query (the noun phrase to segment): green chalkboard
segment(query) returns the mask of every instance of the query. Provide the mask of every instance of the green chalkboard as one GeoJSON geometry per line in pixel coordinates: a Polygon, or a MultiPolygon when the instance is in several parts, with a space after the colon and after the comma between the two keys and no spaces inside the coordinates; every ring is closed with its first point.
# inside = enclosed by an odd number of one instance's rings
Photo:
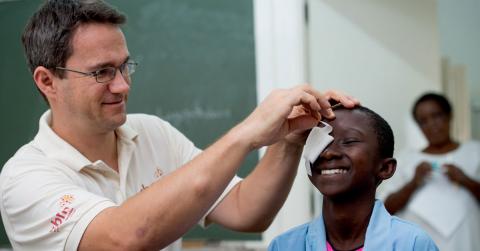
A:
{"type": "MultiPolygon", "coordinates": [[[[256,105],[255,70],[253,27],[253,10],[252,1],[221,0],[152,0],[120,1],[108,1],[128,16],[128,22],[123,28],[132,58],[140,63],[133,79],[133,84],[129,99],[128,112],[155,114],[169,121],[202,149],[207,146],[250,113],[256,105]]],[[[0,130],[2,142],[0,146],[0,167],[22,145],[33,139],[38,127],[38,118],[47,108],[35,87],[26,65],[20,40],[21,33],[28,18],[37,8],[40,1],[0,1],[0,23],[2,35],[0,41],[0,115],[2,119],[0,130]]],[[[188,233],[186,238],[217,240],[260,239],[260,234],[241,234],[228,231],[216,226],[212,226],[206,230],[196,228],[188,233]]],[[[247,158],[239,173],[240,176],[245,176],[258,159],[255,152],[247,158]]],[[[4,231],[0,231],[0,245],[9,245],[4,231]]]]}

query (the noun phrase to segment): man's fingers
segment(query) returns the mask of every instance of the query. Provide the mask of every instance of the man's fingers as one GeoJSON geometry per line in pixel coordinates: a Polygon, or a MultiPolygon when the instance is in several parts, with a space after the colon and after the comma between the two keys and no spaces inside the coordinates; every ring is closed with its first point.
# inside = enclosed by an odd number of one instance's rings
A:
{"type": "MultiPolygon", "coordinates": [[[[288,115],[288,119],[301,118],[300,121],[303,121],[303,118],[309,117],[309,119],[317,120],[317,123],[323,117],[334,120],[335,116],[329,101],[332,99],[338,102],[347,108],[352,108],[359,104],[358,100],[352,96],[346,95],[341,92],[333,90],[329,90],[324,93],[318,91],[308,84],[304,84],[292,88],[288,90],[284,90],[283,98],[288,98],[292,97],[294,99],[289,99],[290,104],[293,108],[288,115]]],[[[296,122],[291,122],[295,124],[296,122]]]]}
{"type": "Polygon", "coordinates": [[[314,127],[318,124],[318,120],[309,115],[302,115],[297,117],[289,119],[288,118],[289,130],[288,130],[291,134],[291,132],[300,131],[304,131],[310,129],[314,127]]]}
{"type": "Polygon", "coordinates": [[[304,105],[308,105],[311,110],[315,111],[319,111],[322,109],[321,104],[320,104],[315,96],[303,90],[300,90],[299,92],[300,94],[299,99],[296,104],[297,105],[301,104],[304,105]]]}
{"type": "Polygon", "coordinates": [[[328,90],[323,93],[320,92],[308,85],[299,86],[306,92],[316,97],[317,101],[321,108],[320,113],[327,118],[332,119],[335,117],[331,105],[329,101],[334,100],[338,102],[347,108],[352,108],[360,104],[359,100],[354,97],[335,90],[328,90]]]}
{"type": "Polygon", "coordinates": [[[360,102],[360,100],[359,100],[353,96],[347,95],[346,94],[347,99],[351,100],[353,102],[357,105],[358,105],[362,104],[360,102]]]}
{"type": "Polygon", "coordinates": [[[360,102],[355,98],[349,95],[346,95],[341,92],[333,90],[329,90],[324,93],[324,94],[328,99],[332,99],[336,101],[341,103],[344,107],[348,108],[352,108],[355,106],[360,104],[360,102]]]}
{"type": "Polygon", "coordinates": [[[319,105],[319,109],[313,109],[318,112],[319,112],[318,115],[322,115],[328,118],[334,118],[334,114],[331,108],[331,106],[329,102],[329,97],[319,92],[310,86],[305,84],[298,87],[302,89],[302,90],[315,98],[315,102],[319,105]]]}
{"type": "Polygon", "coordinates": [[[320,110],[320,114],[325,117],[329,119],[333,119],[335,116],[330,103],[329,101],[329,97],[327,95],[321,94],[321,93],[317,91],[312,89],[312,93],[317,97],[317,101],[320,105],[322,109],[320,110]]]}
{"type": "Polygon", "coordinates": [[[297,117],[307,115],[311,116],[317,120],[317,124],[321,119],[322,117],[320,113],[317,111],[312,110],[309,105],[305,104],[301,104],[299,105],[294,107],[292,111],[288,117],[288,119],[292,119],[297,117]]]}

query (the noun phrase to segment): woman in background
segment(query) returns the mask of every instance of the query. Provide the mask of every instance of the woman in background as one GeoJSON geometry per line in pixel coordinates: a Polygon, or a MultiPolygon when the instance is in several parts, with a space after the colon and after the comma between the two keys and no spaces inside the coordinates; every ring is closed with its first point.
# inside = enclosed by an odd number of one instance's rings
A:
{"type": "Polygon", "coordinates": [[[479,250],[480,244],[480,143],[473,141],[462,143],[454,141],[450,134],[450,127],[452,119],[452,109],[447,99],[443,96],[432,93],[428,93],[419,98],[412,109],[413,117],[428,141],[428,146],[421,151],[413,151],[400,156],[396,174],[392,178],[390,182],[384,182],[382,189],[383,193],[388,195],[385,200],[385,207],[391,213],[418,224],[430,234],[441,251],[455,250],[470,251],[479,250]]]}

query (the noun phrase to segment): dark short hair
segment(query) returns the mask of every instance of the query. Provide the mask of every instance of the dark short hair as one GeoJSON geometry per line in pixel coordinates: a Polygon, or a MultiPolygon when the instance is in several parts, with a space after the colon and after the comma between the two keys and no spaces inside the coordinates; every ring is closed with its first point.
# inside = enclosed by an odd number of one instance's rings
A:
{"type": "MultiPolygon", "coordinates": [[[[353,111],[358,111],[364,114],[369,118],[371,125],[375,132],[377,137],[378,147],[378,153],[380,158],[389,158],[393,157],[394,151],[394,135],[392,130],[390,126],[387,121],[380,116],[380,115],[366,107],[362,106],[357,106],[351,109],[353,111]]],[[[341,106],[335,109],[336,110],[344,109],[348,111],[348,108],[343,108],[345,107],[341,106]]]]}
{"type": "Polygon", "coordinates": [[[418,122],[416,115],[416,111],[419,105],[424,102],[428,101],[432,101],[437,103],[440,107],[441,109],[446,115],[451,116],[452,114],[452,107],[450,103],[446,97],[440,94],[434,93],[426,93],[416,100],[412,109],[412,114],[414,119],[418,122]]]}
{"type": "MultiPolygon", "coordinates": [[[[23,32],[22,38],[25,54],[30,71],[33,73],[36,67],[41,66],[54,70],[57,66],[64,67],[67,60],[72,55],[72,37],[76,29],[80,24],[91,23],[107,23],[116,25],[120,25],[126,22],[126,17],[108,4],[101,0],[46,0],[29,20],[23,32]]],[[[63,77],[63,72],[58,72],[54,71],[58,76],[63,77]]]]}

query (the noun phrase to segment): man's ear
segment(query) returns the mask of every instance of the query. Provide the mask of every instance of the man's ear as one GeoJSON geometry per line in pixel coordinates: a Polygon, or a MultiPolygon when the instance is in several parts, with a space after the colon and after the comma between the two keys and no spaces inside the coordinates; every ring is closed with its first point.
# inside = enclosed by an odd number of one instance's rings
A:
{"type": "Polygon", "coordinates": [[[393,176],[396,170],[396,168],[397,162],[395,158],[386,158],[382,160],[381,167],[377,175],[380,181],[388,179],[393,176]]]}
{"type": "Polygon", "coordinates": [[[55,77],[52,71],[42,66],[38,66],[34,71],[33,76],[33,78],[38,89],[49,99],[56,93],[56,86],[53,84],[54,82],[55,77]]]}

